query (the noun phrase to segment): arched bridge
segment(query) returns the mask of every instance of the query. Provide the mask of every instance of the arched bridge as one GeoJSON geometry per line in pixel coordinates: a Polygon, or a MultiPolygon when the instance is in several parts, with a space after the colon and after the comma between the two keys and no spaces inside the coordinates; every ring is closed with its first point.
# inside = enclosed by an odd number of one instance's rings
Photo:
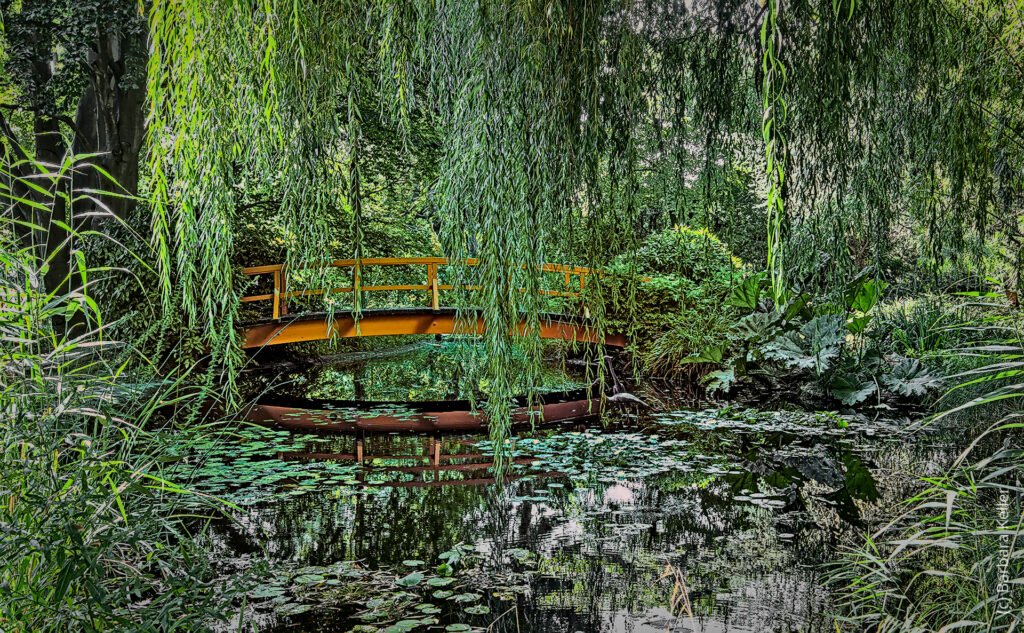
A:
{"type": "MultiPolygon", "coordinates": [[[[483,334],[485,325],[479,310],[474,320],[472,311],[463,310],[461,319],[455,309],[440,305],[441,292],[454,289],[452,285],[441,283],[438,269],[451,263],[448,259],[435,257],[408,257],[403,258],[372,258],[336,260],[326,265],[332,268],[353,268],[352,285],[340,287],[288,290],[285,266],[280,264],[245,268],[243,274],[253,277],[271,277],[272,289],[264,282],[265,293],[242,297],[244,303],[270,303],[270,314],[242,326],[245,348],[257,348],[269,345],[344,337],[420,334],[483,334]],[[363,308],[357,322],[348,309],[337,309],[333,312],[312,310],[305,308],[293,311],[290,300],[341,293],[353,293],[362,299],[372,293],[387,292],[422,293],[423,302],[420,306],[363,308]],[[408,267],[425,270],[419,278],[427,283],[379,285],[363,285],[364,272],[374,267],[408,267]]],[[[582,315],[541,314],[539,333],[542,338],[596,343],[602,336],[591,320],[582,315]]],[[[592,271],[588,268],[545,263],[539,269],[542,274],[557,275],[557,282],[540,291],[545,296],[578,297],[592,271]]],[[[605,332],[605,345],[623,347],[626,343],[625,336],[605,332]]],[[[523,318],[515,334],[523,334],[529,326],[523,318]]],[[[478,265],[478,260],[470,259],[465,262],[471,266],[478,265]]]]}

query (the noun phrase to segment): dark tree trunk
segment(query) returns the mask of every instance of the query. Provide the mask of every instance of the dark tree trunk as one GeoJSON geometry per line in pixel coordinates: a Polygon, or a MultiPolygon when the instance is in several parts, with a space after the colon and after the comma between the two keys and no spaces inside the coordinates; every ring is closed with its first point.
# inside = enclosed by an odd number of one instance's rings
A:
{"type": "Polygon", "coordinates": [[[74,155],[99,154],[88,160],[84,168],[76,172],[75,189],[111,192],[119,195],[83,197],[76,203],[75,216],[77,221],[89,223],[91,219],[108,213],[121,219],[127,218],[136,205],[131,196],[137,195],[140,151],[144,140],[144,111],[145,91],[140,82],[136,85],[122,85],[128,70],[126,58],[132,48],[144,52],[146,43],[142,35],[127,39],[120,36],[101,32],[87,64],[92,71],[89,75],[89,84],[81,97],[77,110],[74,155]],[[97,164],[113,178],[114,182],[100,171],[91,167],[90,163],[97,164]]]}
{"type": "MultiPolygon", "coordinates": [[[[55,45],[66,26],[61,24],[59,7],[25,3],[19,12],[11,12],[11,2],[0,0],[0,10],[7,21],[7,36],[13,50],[19,51],[19,58],[8,60],[8,71],[20,77],[25,101],[20,107],[32,114],[32,142],[22,143],[7,119],[0,115],[0,134],[6,136],[14,153],[7,158],[26,161],[11,170],[12,194],[32,203],[12,205],[11,213],[17,222],[16,234],[24,248],[30,249],[44,270],[43,281],[46,291],[59,293],[83,291],[83,280],[75,272],[76,232],[88,228],[104,230],[95,220],[109,215],[125,220],[137,206],[133,197],[138,191],[140,149],[144,141],[144,111],[145,93],[142,66],[146,51],[146,30],[100,20],[94,38],[72,52],[55,45]],[[61,114],[56,96],[65,86],[54,72],[71,63],[82,69],[87,85],[78,100],[74,120],[61,114]],[[39,160],[47,171],[56,172],[69,156],[91,155],[80,161],[55,184],[39,175],[39,169],[27,159],[39,160]],[[19,177],[51,190],[46,196],[18,181],[19,177]]],[[[111,8],[110,16],[124,16],[111,8]]],[[[137,18],[137,10],[126,14],[137,18]]]]}

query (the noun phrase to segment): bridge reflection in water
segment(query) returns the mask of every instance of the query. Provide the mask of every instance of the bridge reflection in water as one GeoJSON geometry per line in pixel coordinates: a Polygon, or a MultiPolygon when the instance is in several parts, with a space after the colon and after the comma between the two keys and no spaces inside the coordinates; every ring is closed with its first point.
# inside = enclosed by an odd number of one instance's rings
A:
{"type": "MultiPolygon", "coordinates": [[[[260,279],[271,278],[272,287],[258,285],[264,292],[243,297],[242,303],[271,302],[270,313],[243,325],[243,347],[250,348],[296,342],[353,337],[419,334],[482,334],[486,328],[481,314],[463,310],[460,316],[454,308],[441,306],[441,291],[451,291],[455,286],[439,281],[439,268],[450,264],[449,259],[433,257],[411,257],[407,258],[373,258],[338,260],[326,264],[325,268],[352,268],[352,286],[290,290],[287,285],[287,269],[281,264],[244,268],[243,274],[260,279]],[[289,301],[341,293],[353,294],[353,306],[367,307],[363,293],[420,292],[428,305],[361,309],[358,324],[347,309],[334,311],[311,310],[305,305],[299,313],[290,313],[289,301]],[[362,284],[363,271],[373,267],[425,267],[426,284],[362,284]]],[[[542,314],[535,327],[524,317],[513,334],[522,335],[536,327],[540,338],[594,343],[602,341],[611,346],[623,347],[626,343],[625,337],[615,333],[601,333],[587,316],[586,307],[579,305],[580,315],[542,314]]],[[[555,264],[545,264],[538,269],[542,274],[555,275],[559,280],[554,286],[547,280],[537,291],[546,297],[579,298],[587,277],[596,274],[589,269],[555,264]]],[[[479,265],[477,260],[471,259],[465,261],[470,266],[479,265]]],[[[477,285],[465,287],[470,290],[478,289],[477,285]]]]}
{"type": "MultiPolygon", "coordinates": [[[[463,479],[441,479],[440,473],[470,474],[489,471],[495,466],[493,454],[444,452],[444,445],[462,446],[471,440],[447,439],[452,434],[487,432],[487,417],[479,411],[473,411],[468,401],[406,402],[368,402],[317,400],[293,397],[279,397],[271,402],[255,404],[248,414],[248,421],[262,426],[286,429],[294,432],[353,435],[352,452],[281,452],[277,458],[292,460],[330,460],[353,461],[373,471],[422,475],[421,480],[388,483],[396,487],[416,487],[446,485],[479,485],[496,482],[493,477],[474,477],[463,479]],[[397,434],[417,435],[428,444],[423,454],[369,454],[366,447],[374,436],[393,436],[397,434]],[[425,480],[426,473],[433,473],[433,481],[425,480]]],[[[600,399],[587,389],[542,396],[537,404],[528,407],[525,399],[519,399],[520,406],[513,411],[511,431],[526,431],[544,427],[569,425],[582,428],[583,423],[595,420],[600,416],[600,399]]],[[[520,472],[507,476],[505,481],[530,476],[556,477],[561,475],[556,472],[520,472]]],[[[528,466],[534,458],[520,456],[510,461],[513,466],[528,466]]],[[[366,470],[361,469],[359,482],[365,483],[366,470]]]]}
{"type": "MultiPolygon", "coordinates": [[[[370,438],[355,437],[353,453],[335,453],[292,451],[277,453],[277,458],[288,461],[310,462],[327,460],[358,463],[362,466],[355,476],[360,485],[394,488],[425,488],[443,486],[477,486],[493,484],[499,480],[492,475],[496,465],[493,454],[478,452],[459,452],[458,449],[477,444],[473,440],[436,437],[422,438],[423,453],[405,454],[385,451],[378,454],[368,453],[367,446],[374,441],[370,438]],[[446,445],[457,450],[446,452],[446,445]]],[[[516,470],[501,477],[506,482],[527,478],[557,478],[566,476],[561,472],[527,468],[537,460],[530,456],[519,456],[507,461],[516,470]]],[[[384,442],[380,449],[394,448],[392,442],[384,442]]],[[[407,440],[402,446],[407,450],[411,447],[407,440]]]]}

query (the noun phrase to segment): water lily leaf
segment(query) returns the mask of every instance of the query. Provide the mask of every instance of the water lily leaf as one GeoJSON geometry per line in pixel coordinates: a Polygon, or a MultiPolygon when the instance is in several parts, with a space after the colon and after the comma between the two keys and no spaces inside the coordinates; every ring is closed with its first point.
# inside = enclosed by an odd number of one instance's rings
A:
{"type": "Polygon", "coordinates": [[[286,592],[282,587],[269,585],[264,585],[248,593],[251,598],[257,599],[266,598],[274,598],[282,595],[286,592]]]}
{"type": "Polygon", "coordinates": [[[453,595],[454,592],[447,590],[438,590],[433,592],[432,596],[436,599],[445,599],[453,595]]]}
{"type": "Polygon", "coordinates": [[[453,600],[459,603],[471,602],[479,599],[481,595],[474,593],[462,593],[454,596],[453,600]]]}
{"type": "Polygon", "coordinates": [[[418,572],[414,572],[396,581],[396,584],[406,587],[411,587],[419,585],[424,580],[424,575],[418,572]]]}
{"type": "Polygon", "coordinates": [[[490,613],[490,607],[483,605],[476,605],[465,609],[466,612],[473,615],[482,615],[490,613]]]}
{"type": "Polygon", "coordinates": [[[445,627],[445,631],[452,633],[460,633],[472,630],[469,625],[465,624],[457,623],[459,624],[451,624],[445,627]]]}
{"type": "Polygon", "coordinates": [[[454,579],[449,577],[440,578],[434,577],[427,580],[427,584],[431,586],[441,587],[446,586],[454,582],[454,579]]]}
{"type": "Polygon", "coordinates": [[[413,559],[403,560],[403,565],[411,567],[421,566],[425,564],[424,561],[420,560],[413,559]]]}
{"type": "Polygon", "coordinates": [[[312,609],[312,605],[290,602],[278,606],[276,610],[279,613],[283,615],[298,615],[306,612],[312,609]]]}

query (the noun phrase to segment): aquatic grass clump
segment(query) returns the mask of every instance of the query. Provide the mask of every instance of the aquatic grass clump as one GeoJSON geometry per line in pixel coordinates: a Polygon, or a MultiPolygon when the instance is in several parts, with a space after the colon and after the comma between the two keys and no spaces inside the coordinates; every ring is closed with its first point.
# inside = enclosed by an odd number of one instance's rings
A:
{"type": "Polygon", "coordinates": [[[927,630],[1018,631],[1024,623],[1024,447],[1020,444],[1022,384],[1019,380],[1023,350],[1019,314],[1007,310],[1000,294],[969,293],[985,299],[967,306],[976,310],[971,320],[950,326],[947,333],[967,342],[945,353],[963,355],[973,367],[949,378],[960,381],[943,396],[947,409],[926,421],[929,425],[940,421],[965,428],[970,442],[940,477],[922,478],[923,489],[903,503],[907,507],[845,554],[832,571],[831,581],[839,593],[844,620],[878,631],[923,631],[927,630]]]}
{"type": "Polygon", "coordinates": [[[846,552],[831,572],[830,582],[838,593],[838,604],[842,609],[841,622],[849,622],[860,630],[889,631],[944,631],[954,629],[972,631],[1018,631],[1024,621],[1024,484],[1024,450],[1001,450],[969,467],[958,468],[943,477],[931,480],[931,485],[905,502],[906,508],[896,518],[865,538],[862,544],[846,552]]]}
{"type": "MultiPolygon", "coordinates": [[[[197,540],[206,525],[203,515],[217,512],[207,496],[197,512],[184,513],[181,501],[192,494],[161,476],[164,466],[179,459],[167,450],[169,422],[162,414],[166,407],[196,408],[198,392],[187,388],[187,374],[168,382],[133,348],[111,341],[88,282],[98,271],[88,268],[77,250],[76,266],[53,291],[43,290],[42,280],[51,261],[15,237],[18,224],[6,213],[0,223],[0,451],[0,629],[11,632],[206,630],[212,622],[228,619],[238,585],[235,578],[218,576],[197,540]]],[[[35,164],[39,173],[0,192],[7,203],[26,202],[12,191],[33,191],[30,201],[50,223],[61,223],[55,209],[70,208],[71,197],[86,195],[67,184],[80,161],[70,156],[58,165],[35,164]]],[[[77,244],[90,235],[67,230],[67,239],[77,244]]],[[[3,182],[12,183],[15,166],[3,171],[3,182]]]]}

